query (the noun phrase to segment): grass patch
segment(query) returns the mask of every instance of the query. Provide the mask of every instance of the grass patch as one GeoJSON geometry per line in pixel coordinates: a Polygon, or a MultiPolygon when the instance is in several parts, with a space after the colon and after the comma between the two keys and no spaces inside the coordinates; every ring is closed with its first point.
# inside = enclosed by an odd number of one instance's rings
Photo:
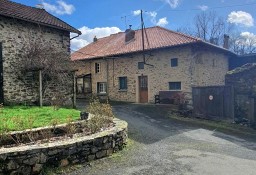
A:
{"type": "Polygon", "coordinates": [[[55,111],[53,107],[38,107],[20,106],[16,106],[8,107],[10,106],[6,106],[0,109],[0,120],[4,122],[6,131],[14,131],[33,128],[47,126],[55,124],[59,124],[67,122],[67,120],[74,120],[79,119],[80,115],[80,111],[73,109],[59,108],[61,109],[56,110],[55,111]]]}

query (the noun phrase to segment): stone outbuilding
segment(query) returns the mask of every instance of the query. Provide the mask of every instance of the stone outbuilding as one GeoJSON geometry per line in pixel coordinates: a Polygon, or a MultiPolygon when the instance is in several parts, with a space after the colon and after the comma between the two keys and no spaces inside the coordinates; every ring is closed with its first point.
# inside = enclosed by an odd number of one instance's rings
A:
{"type": "Polygon", "coordinates": [[[235,118],[239,120],[241,120],[244,118],[248,119],[250,124],[255,124],[256,120],[256,67],[256,63],[247,63],[247,64],[232,70],[227,73],[226,78],[226,85],[229,86],[233,86],[234,90],[235,100],[235,118]]]}
{"type": "MultiPolygon", "coordinates": [[[[27,42],[32,40],[35,41],[39,40],[44,43],[50,43],[55,50],[61,53],[70,54],[70,32],[80,35],[81,32],[58,18],[50,14],[42,8],[29,7],[24,5],[7,0],[1,0],[0,3],[0,103],[29,103],[38,101],[39,97],[38,90],[38,86],[32,86],[31,83],[21,81],[16,75],[14,70],[23,63],[19,61],[21,56],[25,50],[22,49],[27,42]]],[[[60,89],[55,89],[55,87],[50,87],[43,98],[46,101],[52,98],[53,91],[68,95],[72,94],[72,86],[60,89]]],[[[29,81],[33,81],[33,79],[29,79],[29,81]]]]}
{"type": "Polygon", "coordinates": [[[146,103],[153,103],[156,95],[163,91],[174,91],[182,92],[186,95],[186,99],[191,102],[192,86],[200,86],[225,85],[225,75],[228,70],[228,59],[235,54],[226,49],[187,35],[156,26],[147,28],[144,31],[128,29],[124,32],[122,32],[98,39],[94,39],[94,42],[75,52],[71,55],[71,59],[76,62],[80,62],[77,74],[77,93],[82,97],[92,93],[102,96],[106,95],[112,100],[133,102],[146,103]]]}

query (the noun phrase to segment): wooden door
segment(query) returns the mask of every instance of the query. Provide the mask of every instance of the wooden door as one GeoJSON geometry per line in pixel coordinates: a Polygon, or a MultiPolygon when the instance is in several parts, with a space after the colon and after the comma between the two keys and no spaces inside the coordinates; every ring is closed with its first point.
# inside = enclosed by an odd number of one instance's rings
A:
{"type": "Polygon", "coordinates": [[[142,103],[148,103],[148,77],[146,76],[139,76],[139,102],[142,103]]]}
{"type": "Polygon", "coordinates": [[[2,43],[0,43],[0,103],[4,103],[4,99],[3,88],[3,64],[2,49],[2,43]]]}

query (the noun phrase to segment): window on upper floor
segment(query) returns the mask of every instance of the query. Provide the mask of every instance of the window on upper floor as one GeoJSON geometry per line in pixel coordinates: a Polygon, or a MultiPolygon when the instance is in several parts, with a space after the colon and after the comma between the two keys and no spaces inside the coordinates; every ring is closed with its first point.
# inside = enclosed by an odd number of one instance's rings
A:
{"type": "Polygon", "coordinates": [[[171,61],[171,67],[177,67],[178,65],[178,58],[172,58],[171,61]]]}
{"type": "Polygon", "coordinates": [[[144,62],[138,62],[138,69],[144,69],[144,62]]]}
{"type": "Polygon", "coordinates": [[[127,77],[119,77],[119,90],[127,90],[127,77]]]}
{"type": "Polygon", "coordinates": [[[100,63],[95,63],[95,73],[99,73],[100,71],[100,63]]]}
{"type": "Polygon", "coordinates": [[[169,82],[169,90],[181,90],[181,82],[169,82]]]}

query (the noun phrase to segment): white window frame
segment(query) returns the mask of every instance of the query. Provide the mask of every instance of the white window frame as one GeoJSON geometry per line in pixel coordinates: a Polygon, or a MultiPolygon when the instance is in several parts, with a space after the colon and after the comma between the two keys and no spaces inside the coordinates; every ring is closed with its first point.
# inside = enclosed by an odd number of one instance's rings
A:
{"type": "Polygon", "coordinates": [[[107,87],[106,82],[98,82],[97,87],[97,92],[100,94],[106,94],[107,92],[107,87]]]}

